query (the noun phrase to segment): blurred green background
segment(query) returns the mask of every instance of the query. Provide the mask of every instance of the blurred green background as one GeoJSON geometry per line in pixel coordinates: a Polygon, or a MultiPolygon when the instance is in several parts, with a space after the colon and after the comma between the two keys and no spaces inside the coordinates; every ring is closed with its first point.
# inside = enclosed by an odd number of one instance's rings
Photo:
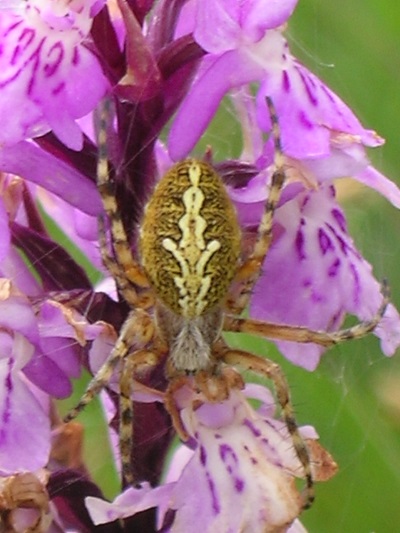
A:
{"type": "MultiPolygon", "coordinates": [[[[400,353],[389,359],[380,353],[379,343],[373,337],[347,344],[327,352],[317,372],[310,374],[285,364],[299,418],[315,426],[325,447],[332,453],[339,465],[339,472],[329,483],[317,485],[317,499],[314,507],[303,515],[302,522],[312,532],[370,532],[385,533],[399,531],[400,525],[400,353]]],[[[375,166],[400,185],[400,6],[395,0],[300,0],[287,31],[293,53],[336,92],[356,113],[365,126],[375,130],[386,139],[386,145],[369,153],[375,166]]],[[[343,200],[351,231],[361,252],[372,263],[377,279],[389,278],[394,302],[400,309],[400,213],[378,194],[361,187],[343,200]]]]}
{"type": "MultiPolygon", "coordinates": [[[[367,339],[347,343],[329,351],[316,372],[309,373],[286,362],[273,347],[268,347],[268,354],[283,366],[290,384],[298,422],[316,426],[321,442],[333,455],[339,465],[339,472],[330,482],[318,484],[316,504],[302,516],[302,522],[312,533],[365,532],[388,533],[400,530],[400,396],[400,354],[390,359],[381,353],[378,341],[371,336],[367,339]]],[[[397,0],[300,0],[287,30],[292,52],[316,74],[324,80],[356,113],[365,126],[375,130],[386,139],[387,145],[369,152],[374,165],[394,181],[400,182],[400,9],[397,0]]],[[[390,281],[393,302],[400,308],[400,213],[375,192],[361,187],[347,190],[343,201],[352,234],[361,252],[372,263],[377,279],[385,277],[390,281]]],[[[101,430],[98,406],[88,406],[81,419],[88,425],[86,449],[88,462],[95,476],[105,487],[108,497],[116,493],[117,482],[104,455],[107,446],[105,432],[101,430]]],[[[225,110],[214,124],[204,143],[213,143],[217,158],[235,153],[237,137],[225,110]]],[[[246,348],[265,355],[267,343],[260,341],[246,341],[246,348]]]]}

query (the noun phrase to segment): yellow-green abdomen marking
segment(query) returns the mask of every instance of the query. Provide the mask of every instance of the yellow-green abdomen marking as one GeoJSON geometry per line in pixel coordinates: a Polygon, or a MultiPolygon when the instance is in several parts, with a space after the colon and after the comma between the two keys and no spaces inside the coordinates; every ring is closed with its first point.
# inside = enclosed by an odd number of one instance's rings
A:
{"type": "Polygon", "coordinates": [[[178,314],[188,318],[193,318],[206,312],[219,304],[227,292],[236,270],[240,251],[240,231],[234,208],[220,178],[209,164],[195,160],[188,160],[174,165],[158,184],[146,207],[140,235],[140,251],[143,265],[158,296],[164,304],[178,314]]]}

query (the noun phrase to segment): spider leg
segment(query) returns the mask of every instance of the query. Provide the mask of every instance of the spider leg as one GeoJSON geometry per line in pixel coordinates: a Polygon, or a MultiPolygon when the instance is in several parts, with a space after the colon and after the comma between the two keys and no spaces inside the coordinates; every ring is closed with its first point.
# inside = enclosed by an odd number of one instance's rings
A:
{"type": "Polygon", "coordinates": [[[118,287],[129,306],[132,307],[136,306],[138,301],[138,296],[137,292],[126,277],[125,272],[111,254],[108,249],[104,216],[99,214],[98,219],[98,234],[101,256],[103,265],[112,276],[116,282],[118,287]]]}
{"type": "Polygon", "coordinates": [[[107,136],[107,130],[110,119],[110,100],[106,99],[101,106],[99,123],[98,142],[97,183],[98,189],[102,198],[104,208],[109,220],[115,259],[108,254],[105,231],[104,217],[99,216],[99,226],[101,253],[104,264],[115,278],[126,301],[132,306],[137,305],[139,300],[138,289],[149,289],[149,281],[139,264],[133,257],[128,238],[119,211],[115,194],[115,185],[110,179],[108,159],[107,136]]]}
{"type": "Polygon", "coordinates": [[[307,446],[304,441],[299,432],[290,398],[290,390],[284,374],[279,365],[267,359],[261,358],[247,352],[240,350],[234,350],[227,347],[222,356],[222,360],[228,365],[238,365],[247,370],[255,372],[264,376],[273,381],[274,386],[277,398],[281,408],[283,418],[291,438],[295,452],[303,468],[305,477],[306,487],[303,504],[303,508],[309,508],[314,500],[313,477],[311,467],[310,455],[307,446]]]}
{"type": "Polygon", "coordinates": [[[288,326],[290,325],[268,323],[249,318],[236,317],[228,315],[225,316],[223,329],[226,331],[246,333],[278,340],[284,340],[302,343],[313,343],[328,347],[346,340],[361,338],[375,329],[383,317],[389,302],[390,295],[387,283],[385,280],[382,284],[382,303],[374,316],[369,320],[364,321],[351,327],[332,332],[316,331],[304,327],[288,326]]]}
{"type": "Polygon", "coordinates": [[[121,464],[122,478],[125,484],[134,485],[134,474],[131,463],[131,456],[133,445],[133,407],[132,392],[134,380],[133,377],[139,367],[143,366],[148,367],[157,365],[158,360],[157,355],[150,351],[144,350],[139,350],[129,355],[123,359],[123,363],[120,380],[119,409],[119,443],[121,458],[121,464]]]}
{"type": "Polygon", "coordinates": [[[134,481],[134,477],[131,466],[131,453],[133,445],[133,433],[132,429],[133,417],[133,411],[132,390],[134,370],[131,357],[124,358],[120,379],[119,402],[119,443],[122,478],[126,484],[133,485],[134,481]]]}
{"type": "Polygon", "coordinates": [[[268,107],[272,125],[272,135],[274,143],[274,164],[275,168],[271,180],[271,184],[268,196],[265,203],[264,210],[258,229],[258,233],[255,245],[251,254],[240,267],[234,281],[240,284],[239,292],[232,298],[228,297],[227,302],[229,310],[232,314],[238,315],[247,307],[252,291],[252,289],[259,276],[261,268],[272,241],[272,229],[274,213],[281,196],[282,189],[285,181],[284,158],[281,145],[281,138],[278,119],[275,108],[271,99],[268,96],[266,100],[268,107]]]}
{"type": "Polygon", "coordinates": [[[191,387],[191,377],[187,375],[180,375],[173,377],[169,382],[165,395],[164,404],[167,411],[171,417],[174,428],[178,435],[180,439],[184,442],[188,440],[189,436],[183,425],[180,415],[180,413],[175,397],[175,393],[181,388],[187,385],[191,387]]]}
{"type": "Polygon", "coordinates": [[[89,383],[87,388],[76,406],[70,410],[68,414],[64,417],[64,422],[68,422],[75,418],[111,380],[112,375],[118,364],[128,353],[134,346],[144,346],[150,342],[154,335],[154,327],[151,319],[145,311],[139,309],[130,312],[122,327],[118,338],[108,358],[107,359],[89,383]]]}
{"type": "Polygon", "coordinates": [[[130,462],[132,443],[132,401],[131,397],[133,378],[137,370],[144,366],[155,366],[158,362],[163,353],[157,354],[145,348],[152,340],[154,336],[154,325],[149,315],[140,308],[130,312],[122,327],[120,334],[108,358],[90,382],[85,392],[77,404],[64,418],[64,422],[68,422],[75,418],[110,381],[113,373],[121,361],[122,365],[120,380],[120,440],[121,458],[123,479],[129,483],[133,483],[130,462]]]}
{"type": "Polygon", "coordinates": [[[117,341],[109,357],[88,384],[86,390],[75,407],[71,408],[64,418],[65,423],[69,422],[77,417],[82,410],[93,400],[110,381],[113,374],[119,362],[125,357],[129,350],[129,346],[122,334],[117,341]]]}

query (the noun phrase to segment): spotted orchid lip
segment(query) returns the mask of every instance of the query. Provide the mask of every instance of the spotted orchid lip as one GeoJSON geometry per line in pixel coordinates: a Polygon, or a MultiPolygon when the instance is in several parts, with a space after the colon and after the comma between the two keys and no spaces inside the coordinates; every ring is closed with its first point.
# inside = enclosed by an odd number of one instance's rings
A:
{"type": "Polygon", "coordinates": [[[65,145],[78,151],[82,146],[83,138],[82,133],[75,121],[90,112],[104,95],[108,85],[96,58],[83,44],[91,28],[91,11],[95,0],[89,0],[84,7],[77,2],[55,2],[51,8],[48,2],[34,0],[22,3],[25,8],[1,10],[1,31],[3,46],[1,61],[0,84],[2,88],[2,97],[0,103],[1,114],[6,111],[5,103],[23,111],[20,115],[16,114],[12,121],[7,122],[7,134],[0,136],[0,142],[4,145],[11,145],[29,138],[40,136],[52,130],[65,145]],[[78,82],[90,89],[86,98],[76,98],[76,90],[78,82]],[[21,99],[26,103],[20,105],[21,99]]]}

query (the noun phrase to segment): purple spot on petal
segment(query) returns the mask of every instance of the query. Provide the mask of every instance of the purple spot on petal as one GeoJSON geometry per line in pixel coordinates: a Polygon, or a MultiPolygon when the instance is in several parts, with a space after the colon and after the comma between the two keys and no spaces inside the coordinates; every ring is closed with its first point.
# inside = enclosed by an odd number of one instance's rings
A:
{"type": "Polygon", "coordinates": [[[78,47],[75,47],[73,51],[72,64],[75,66],[79,64],[80,60],[79,52],[78,47]]]}
{"type": "Polygon", "coordinates": [[[314,303],[319,303],[324,301],[325,300],[324,296],[317,292],[313,291],[311,297],[311,301],[314,303]]]}
{"type": "Polygon", "coordinates": [[[279,459],[279,453],[277,453],[277,449],[276,448],[268,439],[264,438],[263,437],[262,442],[268,450],[268,454],[271,460],[273,459],[274,464],[280,465],[281,461],[279,459]]]}
{"type": "Polygon", "coordinates": [[[313,106],[317,106],[318,104],[318,99],[316,96],[316,87],[314,81],[308,75],[306,78],[305,72],[297,67],[297,70],[306,91],[309,101],[313,106]]]}
{"type": "Polygon", "coordinates": [[[341,237],[338,235],[336,235],[337,238],[339,242],[341,250],[343,253],[343,254],[347,256],[347,253],[349,249],[347,242],[341,237]]]}
{"type": "Polygon", "coordinates": [[[246,454],[249,455],[249,458],[252,464],[255,465],[259,462],[257,458],[252,456],[249,447],[246,445],[244,445],[243,448],[246,454]]]}
{"type": "Polygon", "coordinates": [[[243,480],[239,478],[236,478],[235,481],[235,488],[239,493],[243,491],[245,484],[243,480]]]}
{"type": "Polygon", "coordinates": [[[340,117],[344,124],[346,124],[350,129],[351,127],[348,120],[348,115],[346,116],[343,114],[342,109],[340,105],[338,105],[338,100],[334,97],[333,93],[329,90],[327,86],[323,84],[320,85],[320,89],[324,94],[325,98],[329,100],[330,104],[334,110],[334,113],[339,117],[340,117]]]}
{"type": "Polygon", "coordinates": [[[227,459],[232,458],[236,464],[239,461],[236,454],[231,447],[225,444],[219,446],[220,455],[221,459],[225,462],[227,459]]]}
{"type": "Polygon", "coordinates": [[[298,117],[300,124],[305,128],[310,130],[313,129],[314,125],[303,111],[301,111],[300,113],[299,111],[298,117]]]}
{"type": "Polygon", "coordinates": [[[311,286],[312,286],[312,282],[309,278],[305,278],[307,279],[304,279],[302,283],[303,287],[307,288],[311,286]]]}
{"type": "Polygon", "coordinates": [[[295,245],[298,256],[300,260],[302,260],[306,259],[306,256],[304,248],[305,238],[304,240],[304,235],[303,230],[299,229],[296,234],[295,241],[295,245]]]}
{"type": "MultiPolygon", "coordinates": [[[[305,194],[301,202],[300,207],[300,211],[303,213],[308,204],[310,203],[311,199],[311,195],[309,194],[305,194]]],[[[303,227],[305,224],[305,220],[301,218],[300,223],[303,227]]]]}
{"type": "Polygon", "coordinates": [[[31,65],[32,74],[27,85],[27,89],[26,91],[28,98],[32,94],[36,78],[36,75],[38,72],[40,64],[40,56],[43,46],[45,42],[45,39],[42,39],[34,51],[30,54],[29,61],[26,61],[22,67],[26,69],[30,63],[31,65]]]}
{"type": "Polygon", "coordinates": [[[353,292],[354,298],[354,302],[357,307],[360,303],[360,300],[361,288],[359,276],[356,266],[352,263],[351,262],[350,267],[354,280],[354,294],[353,292]]]}
{"type": "Polygon", "coordinates": [[[208,472],[206,472],[206,477],[211,496],[212,502],[212,508],[216,515],[220,512],[220,506],[217,497],[215,489],[215,485],[213,480],[208,472]]]}
{"type": "Polygon", "coordinates": [[[282,79],[282,83],[283,91],[287,93],[291,92],[290,91],[291,86],[289,77],[286,70],[283,71],[282,79]]]}
{"type": "Polygon", "coordinates": [[[246,418],[245,420],[244,418],[243,424],[252,432],[255,437],[260,437],[261,435],[261,431],[257,428],[255,427],[251,421],[246,418]]]}
{"type": "Polygon", "coordinates": [[[331,265],[328,270],[328,276],[331,277],[335,277],[337,274],[338,273],[341,262],[339,258],[336,258],[336,259],[331,265]]]}
{"type": "Polygon", "coordinates": [[[62,92],[65,87],[65,82],[63,81],[52,90],[52,94],[56,96],[57,95],[62,92]]]}
{"type": "Polygon", "coordinates": [[[325,255],[328,250],[333,250],[334,248],[333,244],[332,244],[331,240],[325,231],[321,228],[319,228],[318,232],[318,236],[319,244],[322,254],[325,255]]]}
{"type": "Polygon", "coordinates": [[[344,314],[342,310],[340,309],[331,317],[330,324],[330,330],[334,330],[339,328],[342,322],[343,314],[344,314]]]}
{"type": "Polygon", "coordinates": [[[336,221],[340,228],[342,232],[346,233],[347,231],[347,226],[345,218],[343,212],[339,209],[337,208],[333,208],[335,209],[332,209],[331,213],[333,217],[336,221]]]}
{"type": "Polygon", "coordinates": [[[22,20],[18,20],[13,24],[12,24],[7,28],[4,31],[4,37],[6,37],[15,30],[19,26],[23,24],[23,20],[21,19],[22,20]]]}
{"type": "Polygon", "coordinates": [[[35,37],[36,33],[32,28],[24,28],[21,33],[18,39],[18,45],[15,47],[13,55],[11,60],[11,64],[17,64],[21,55],[22,56],[27,48],[28,48],[33,41],[35,37]]]}
{"type": "Polygon", "coordinates": [[[52,46],[48,52],[47,57],[47,62],[44,66],[43,70],[45,75],[49,77],[53,76],[57,71],[64,57],[64,49],[62,43],[58,42],[52,46]]]}
{"type": "Polygon", "coordinates": [[[326,224],[330,231],[334,236],[338,243],[341,251],[346,257],[348,254],[349,247],[347,243],[343,238],[335,229],[332,225],[328,224],[326,224]]]}
{"type": "Polygon", "coordinates": [[[4,404],[1,416],[0,439],[0,443],[4,442],[6,437],[6,426],[10,419],[11,413],[11,397],[13,386],[11,374],[14,360],[10,357],[8,364],[8,370],[5,382],[6,395],[4,404]]]}
{"type": "Polygon", "coordinates": [[[200,452],[199,454],[200,458],[200,462],[202,466],[205,466],[206,464],[207,458],[207,454],[205,449],[204,446],[200,446],[200,452]]]}
{"type": "Polygon", "coordinates": [[[289,47],[287,42],[285,42],[283,46],[282,57],[282,59],[285,63],[287,60],[287,58],[289,54],[291,58],[291,55],[289,51],[289,47]]]}

